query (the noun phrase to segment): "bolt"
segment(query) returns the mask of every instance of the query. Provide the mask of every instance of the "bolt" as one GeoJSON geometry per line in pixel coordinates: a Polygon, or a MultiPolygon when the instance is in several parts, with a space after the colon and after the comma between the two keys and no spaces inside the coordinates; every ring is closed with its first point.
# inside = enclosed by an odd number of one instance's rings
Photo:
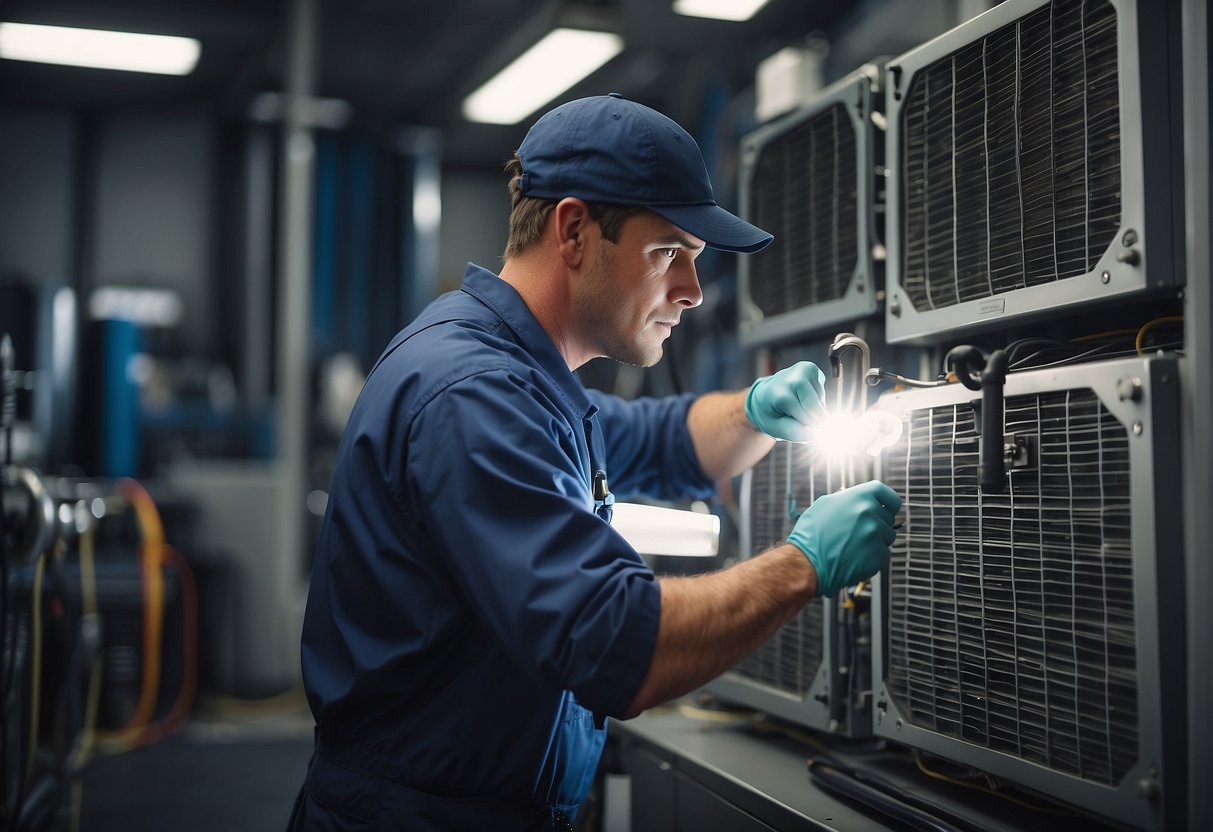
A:
{"type": "Polygon", "coordinates": [[[1141,400],[1143,395],[1143,386],[1140,378],[1134,377],[1123,377],[1117,381],[1117,391],[1120,400],[1137,402],[1141,400]]]}
{"type": "Polygon", "coordinates": [[[894,317],[901,317],[901,308],[900,303],[896,298],[890,303],[889,310],[894,317]]]}
{"type": "Polygon", "coordinates": [[[1161,791],[1157,783],[1147,778],[1142,778],[1137,781],[1136,785],[1137,795],[1141,798],[1152,802],[1158,799],[1161,791]]]}
{"type": "Polygon", "coordinates": [[[1128,248],[1123,248],[1117,255],[1117,260],[1128,265],[1135,266],[1140,263],[1140,254],[1136,249],[1128,248]]]}
{"type": "Polygon", "coordinates": [[[1132,426],[1132,431],[1134,435],[1139,436],[1143,434],[1144,428],[1143,424],[1139,421],[1135,421],[1132,426]]]}
{"type": "Polygon", "coordinates": [[[830,719],[828,725],[828,730],[831,732],[837,732],[840,728],[840,722],[836,719],[830,719]]]}
{"type": "Polygon", "coordinates": [[[1110,283],[1111,275],[1109,271],[1104,271],[1101,275],[1101,279],[1102,283],[1106,284],[1110,283]]]}
{"type": "Polygon", "coordinates": [[[1135,245],[1138,240],[1137,232],[1132,229],[1127,229],[1122,236],[1122,246],[1129,247],[1135,245]]]}
{"type": "Polygon", "coordinates": [[[896,730],[900,731],[902,729],[903,725],[903,721],[899,718],[895,724],[896,730]]]}

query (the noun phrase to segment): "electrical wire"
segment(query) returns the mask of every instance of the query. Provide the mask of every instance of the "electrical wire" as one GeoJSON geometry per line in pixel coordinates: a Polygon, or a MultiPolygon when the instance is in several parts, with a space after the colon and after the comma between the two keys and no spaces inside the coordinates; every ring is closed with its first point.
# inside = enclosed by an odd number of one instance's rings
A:
{"type": "Polygon", "coordinates": [[[30,718],[28,752],[23,780],[24,788],[28,788],[32,780],[33,768],[37,747],[37,737],[40,714],[42,655],[42,607],[41,600],[42,586],[47,558],[43,551],[38,556],[35,567],[32,592],[31,625],[32,636],[31,641],[30,718]]]}
{"type": "MultiPolygon", "coordinates": [[[[71,786],[71,805],[70,832],[78,832],[79,828],[82,787],[80,776],[85,765],[92,756],[100,698],[103,663],[99,649],[90,667],[82,729],[75,746],[68,758],[68,770],[71,786]]],[[[91,520],[80,534],[79,543],[80,577],[83,615],[94,618],[97,614],[97,596],[95,566],[95,525],[91,520]]]]}
{"type": "Polygon", "coordinates": [[[1177,323],[1181,323],[1185,320],[1183,316],[1164,316],[1152,320],[1143,325],[1138,331],[1135,338],[1135,344],[1137,355],[1144,355],[1144,339],[1146,334],[1152,329],[1163,324],[1177,323]]]}
{"type": "Polygon", "coordinates": [[[1068,810],[1035,804],[1023,800],[996,788],[980,785],[930,769],[925,763],[921,751],[915,750],[914,755],[915,762],[919,770],[929,777],[961,787],[978,791],[998,797],[1021,807],[1038,813],[1068,817],[1078,817],[1077,813],[1068,810]]]}

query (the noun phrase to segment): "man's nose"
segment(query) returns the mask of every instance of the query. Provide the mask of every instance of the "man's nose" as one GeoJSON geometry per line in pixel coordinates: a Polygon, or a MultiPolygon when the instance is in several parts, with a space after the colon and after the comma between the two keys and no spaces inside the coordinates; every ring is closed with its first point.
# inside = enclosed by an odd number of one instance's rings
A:
{"type": "Polygon", "coordinates": [[[671,301],[685,308],[693,308],[699,306],[703,299],[703,294],[699,283],[694,259],[681,251],[673,267],[676,271],[676,280],[670,294],[671,301]]]}

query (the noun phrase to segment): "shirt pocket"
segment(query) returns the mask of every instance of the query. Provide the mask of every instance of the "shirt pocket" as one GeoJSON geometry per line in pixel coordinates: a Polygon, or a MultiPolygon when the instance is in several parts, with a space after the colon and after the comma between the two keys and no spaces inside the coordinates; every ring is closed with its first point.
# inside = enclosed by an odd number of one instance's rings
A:
{"type": "Polygon", "coordinates": [[[544,771],[547,776],[546,788],[537,789],[537,795],[542,796],[549,805],[574,815],[593,781],[606,737],[606,730],[595,727],[593,714],[574,700],[571,694],[565,693],[559,721],[545,761],[544,771]]]}

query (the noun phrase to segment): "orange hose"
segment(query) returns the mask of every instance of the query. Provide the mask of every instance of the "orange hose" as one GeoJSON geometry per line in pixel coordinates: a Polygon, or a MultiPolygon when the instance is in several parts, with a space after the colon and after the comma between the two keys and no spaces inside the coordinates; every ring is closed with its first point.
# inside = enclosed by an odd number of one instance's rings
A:
{"type": "Polygon", "coordinates": [[[143,670],[139,700],[133,714],[120,732],[124,735],[142,731],[152,719],[159,692],[163,635],[164,590],[161,566],[163,562],[164,538],[163,526],[154,502],[144,487],[133,479],[125,478],[117,482],[118,493],[134,508],[141,534],[140,552],[140,570],[143,600],[143,670]]]}
{"type": "Polygon", "coordinates": [[[183,619],[183,650],[184,654],[181,683],[177,698],[169,712],[163,717],[145,728],[137,742],[141,745],[156,742],[177,732],[184,725],[194,702],[197,686],[197,594],[195,580],[186,558],[172,546],[166,545],[161,548],[165,558],[161,563],[175,567],[180,575],[183,593],[182,613],[183,619]]]}

